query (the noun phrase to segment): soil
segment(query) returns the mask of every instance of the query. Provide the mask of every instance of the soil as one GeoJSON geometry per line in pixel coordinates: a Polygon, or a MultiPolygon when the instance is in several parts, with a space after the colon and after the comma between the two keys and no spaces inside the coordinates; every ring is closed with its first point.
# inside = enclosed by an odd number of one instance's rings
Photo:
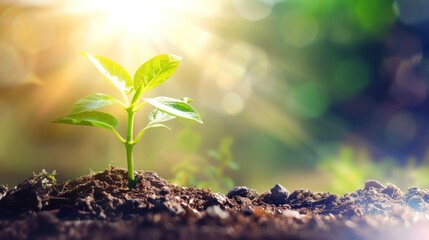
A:
{"type": "Polygon", "coordinates": [[[6,186],[0,186],[0,239],[205,239],[351,239],[422,239],[429,234],[429,190],[416,188],[411,188],[404,192],[391,184],[384,185],[374,180],[369,180],[364,184],[364,188],[342,196],[329,193],[317,192],[301,189],[290,192],[278,183],[267,192],[259,194],[254,190],[243,186],[235,187],[226,196],[206,189],[182,187],[170,183],[153,172],[136,171],[136,176],[138,181],[136,189],[129,190],[127,186],[127,170],[113,167],[100,173],[93,173],[75,180],[58,183],[48,174],[40,174],[28,179],[14,188],[8,190],[6,186]]]}

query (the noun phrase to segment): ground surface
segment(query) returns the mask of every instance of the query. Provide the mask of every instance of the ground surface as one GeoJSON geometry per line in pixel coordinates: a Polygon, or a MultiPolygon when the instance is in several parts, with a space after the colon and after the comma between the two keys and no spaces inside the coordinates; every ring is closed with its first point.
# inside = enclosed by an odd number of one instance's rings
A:
{"type": "Polygon", "coordinates": [[[393,185],[385,186],[375,181],[367,181],[361,190],[341,196],[328,193],[317,193],[302,189],[290,192],[280,185],[276,185],[265,193],[259,194],[255,191],[246,187],[237,187],[230,191],[226,196],[203,189],[179,187],[170,183],[151,172],[136,172],[138,181],[136,189],[130,191],[127,187],[126,171],[118,168],[112,168],[101,173],[94,173],[75,180],[59,184],[55,183],[49,174],[41,174],[31,178],[9,191],[6,186],[0,186],[0,239],[205,239],[387,239],[422,239],[429,236],[429,190],[411,188],[404,193],[393,185]]]}

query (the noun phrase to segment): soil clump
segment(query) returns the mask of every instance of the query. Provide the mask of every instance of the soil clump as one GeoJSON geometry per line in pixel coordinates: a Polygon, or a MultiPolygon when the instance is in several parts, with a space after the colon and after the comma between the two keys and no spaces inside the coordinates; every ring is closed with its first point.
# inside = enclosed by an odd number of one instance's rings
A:
{"type": "Polygon", "coordinates": [[[322,192],[312,192],[306,189],[299,189],[291,192],[278,183],[267,192],[259,194],[254,190],[244,186],[238,186],[225,195],[205,189],[173,185],[153,172],[136,171],[137,185],[135,189],[127,189],[127,170],[113,167],[100,173],[93,173],[71,181],[56,183],[55,178],[45,172],[28,179],[14,188],[0,187],[0,239],[206,239],[357,239],[421,239],[429,235],[429,189],[410,188],[405,193],[392,184],[384,185],[372,179],[364,183],[364,188],[344,195],[338,195],[322,192]]]}

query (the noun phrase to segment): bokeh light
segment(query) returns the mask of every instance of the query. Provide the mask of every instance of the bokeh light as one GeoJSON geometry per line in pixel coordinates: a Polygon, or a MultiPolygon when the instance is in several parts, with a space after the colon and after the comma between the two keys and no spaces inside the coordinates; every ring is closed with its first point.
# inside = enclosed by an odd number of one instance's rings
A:
{"type": "Polygon", "coordinates": [[[307,118],[312,118],[321,116],[327,109],[330,100],[328,95],[324,89],[323,91],[324,86],[318,82],[306,82],[308,83],[301,84],[293,88],[290,93],[286,98],[289,103],[290,101],[290,107],[293,112],[300,117],[307,118]]]}
{"type": "Polygon", "coordinates": [[[255,21],[260,20],[266,17],[271,14],[274,4],[276,0],[234,0],[231,2],[233,2],[235,9],[238,14],[239,15],[245,19],[252,21],[255,21]]]}
{"type": "Polygon", "coordinates": [[[412,141],[415,137],[417,129],[415,120],[409,114],[405,113],[397,113],[390,119],[386,127],[386,135],[392,145],[403,145],[408,143],[412,141]]]}
{"type": "Polygon", "coordinates": [[[242,98],[237,94],[233,92],[230,92],[226,94],[222,100],[222,105],[225,112],[231,115],[235,115],[239,113],[243,110],[244,104],[242,98]]]}
{"type": "Polygon", "coordinates": [[[296,47],[304,47],[312,43],[316,40],[319,31],[319,27],[317,19],[311,15],[304,12],[292,11],[284,14],[284,15],[280,21],[279,29],[282,33],[283,39],[285,43],[291,46],[296,47]]]}

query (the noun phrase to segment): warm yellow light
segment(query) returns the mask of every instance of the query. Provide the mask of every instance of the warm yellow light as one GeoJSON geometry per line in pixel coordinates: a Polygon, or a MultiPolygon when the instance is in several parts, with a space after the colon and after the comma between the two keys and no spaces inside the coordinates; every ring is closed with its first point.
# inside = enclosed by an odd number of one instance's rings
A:
{"type": "Polygon", "coordinates": [[[93,0],[89,1],[83,0],[85,1],[75,1],[73,4],[72,9],[82,12],[86,12],[92,14],[97,17],[103,17],[104,27],[108,26],[113,30],[117,30],[118,28],[133,31],[150,31],[161,30],[169,25],[172,21],[178,8],[175,9],[175,4],[170,1],[156,0],[147,0],[143,1],[131,0],[93,0]]]}
{"type": "MultiPolygon", "coordinates": [[[[82,46],[88,47],[94,52],[101,52],[105,49],[113,50],[116,49],[129,59],[133,56],[143,55],[145,56],[161,52],[176,51],[176,49],[171,49],[180,47],[186,50],[192,48],[195,41],[191,41],[184,44],[182,40],[187,33],[191,30],[198,29],[197,33],[204,32],[203,19],[220,14],[219,10],[222,3],[220,2],[207,0],[146,0],[142,1],[136,0],[76,0],[74,1],[64,1],[66,12],[74,14],[83,15],[87,18],[87,22],[85,32],[88,35],[78,40],[83,41],[82,46]],[[116,45],[114,49],[111,49],[112,45],[116,45]],[[184,46],[176,46],[181,43],[184,46]]],[[[202,36],[202,34],[196,34],[194,38],[202,36]]]]}

